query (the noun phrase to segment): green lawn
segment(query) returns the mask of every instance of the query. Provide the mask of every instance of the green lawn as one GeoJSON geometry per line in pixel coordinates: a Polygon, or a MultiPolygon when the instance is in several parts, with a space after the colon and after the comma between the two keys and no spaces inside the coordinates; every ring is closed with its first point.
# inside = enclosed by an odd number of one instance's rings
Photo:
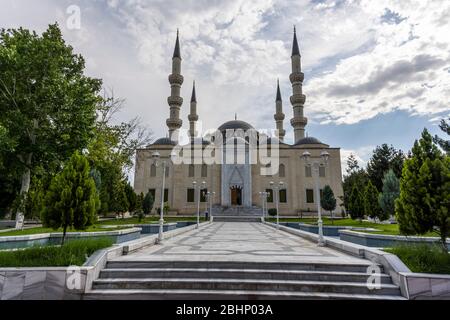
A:
{"type": "Polygon", "coordinates": [[[91,255],[96,251],[100,249],[112,246],[113,242],[111,239],[105,238],[100,238],[96,239],[87,239],[73,240],[69,241],[62,246],[38,246],[25,249],[10,251],[0,251],[0,267],[46,267],[51,266],[55,267],[75,265],[79,266],[83,265],[87,257],[91,255]]]}
{"type": "MultiPolygon", "coordinates": [[[[62,228],[55,230],[51,228],[37,227],[36,228],[32,228],[21,230],[14,230],[7,232],[0,233],[0,237],[7,236],[15,236],[27,235],[47,233],[63,232],[62,228]]],[[[97,225],[94,225],[89,227],[85,230],[77,230],[71,229],[66,231],[69,232],[92,232],[107,231],[111,231],[124,229],[127,227],[107,228],[101,228],[97,225]]]]}
{"type": "MultiPolygon", "coordinates": [[[[346,226],[352,227],[373,228],[379,231],[365,231],[363,232],[377,234],[396,235],[400,235],[398,224],[381,224],[369,222],[350,219],[335,219],[334,221],[328,218],[323,218],[323,225],[346,226]]],[[[279,222],[300,222],[310,224],[317,224],[317,218],[282,218],[279,222]]],[[[439,235],[434,232],[430,232],[422,236],[428,236],[435,237],[439,235]]],[[[276,222],[276,218],[269,218],[268,221],[272,222],[276,222]]]]}
{"type": "MultiPolygon", "coordinates": [[[[159,221],[159,217],[155,216],[150,216],[152,217],[147,217],[140,222],[139,222],[137,217],[134,217],[122,219],[121,218],[117,219],[107,220],[98,222],[97,224],[102,225],[112,225],[135,224],[141,224],[156,223],[159,221]]],[[[164,217],[164,221],[167,222],[194,221],[198,221],[196,217],[188,216],[190,217],[164,217]]],[[[206,221],[205,217],[204,216],[200,216],[200,221],[206,221]]]]}
{"type": "Polygon", "coordinates": [[[437,245],[422,244],[420,245],[402,245],[389,249],[385,249],[385,251],[392,253],[398,256],[412,272],[431,273],[450,274],[450,253],[445,252],[437,245]]]}

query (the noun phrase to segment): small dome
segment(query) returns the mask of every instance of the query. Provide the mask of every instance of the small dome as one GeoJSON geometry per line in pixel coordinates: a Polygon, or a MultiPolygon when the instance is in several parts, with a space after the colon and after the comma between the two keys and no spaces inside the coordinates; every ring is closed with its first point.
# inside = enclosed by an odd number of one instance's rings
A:
{"type": "Polygon", "coordinates": [[[296,146],[300,145],[317,144],[324,144],[321,141],[314,137],[306,137],[297,141],[294,145],[296,146]]]}
{"type": "Polygon", "coordinates": [[[151,144],[153,145],[176,145],[176,143],[169,138],[167,137],[163,137],[165,138],[160,138],[155,141],[155,142],[151,144]]]}
{"type": "Polygon", "coordinates": [[[218,129],[218,130],[222,132],[228,130],[233,130],[240,129],[245,130],[254,129],[254,127],[248,123],[244,121],[238,120],[234,120],[223,123],[218,129]]]}

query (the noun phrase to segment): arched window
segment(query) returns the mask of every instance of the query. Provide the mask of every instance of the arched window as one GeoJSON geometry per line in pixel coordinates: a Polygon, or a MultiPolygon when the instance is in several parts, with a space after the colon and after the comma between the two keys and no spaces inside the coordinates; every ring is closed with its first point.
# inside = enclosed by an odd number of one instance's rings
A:
{"type": "Polygon", "coordinates": [[[279,177],[285,177],[285,166],[284,164],[280,164],[279,167],[279,177]]]}
{"type": "Polygon", "coordinates": [[[151,177],[155,177],[156,175],[156,168],[155,164],[152,164],[151,166],[150,175],[151,177]]]}
{"type": "Polygon", "coordinates": [[[205,164],[203,164],[201,168],[201,177],[207,177],[207,165],[205,164]]]}
{"type": "Polygon", "coordinates": [[[192,164],[190,164],[188,168],[188,177],[194,177],[195,175],[195,166],[192,164]]]}

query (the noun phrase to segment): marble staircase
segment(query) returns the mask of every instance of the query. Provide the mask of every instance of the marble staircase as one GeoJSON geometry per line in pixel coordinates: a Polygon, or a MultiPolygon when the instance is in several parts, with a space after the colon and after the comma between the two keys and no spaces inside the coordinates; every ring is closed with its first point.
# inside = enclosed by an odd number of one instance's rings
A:
{"type": "Polygon", "coordinates": [[[93,284],[92,290],[85,294],[84,299],[210,299],[214,300],[225,299],[364,299],[391,300],[403,300],[399,287],[393,284],[389,275],[383,273],[383,268],[379,266],[382,273],[378,274],[381,286],[377,289],[370,289],[367,284],[368,277],[372,275],[367,273],[367,264],[350,263],[346,262],[339,263],[295,262],[284,263],[278,262],[212,261],[147,261],[109,261],[93,284]]]}
{"type": "Polygon", "coordinates": [[[235,206],[230,207],[214,206],[213,211],[214,221],[219,222],[260,222],[262,214],[262,209],[255,206],[251,207],[247,207],[235,206]]]}

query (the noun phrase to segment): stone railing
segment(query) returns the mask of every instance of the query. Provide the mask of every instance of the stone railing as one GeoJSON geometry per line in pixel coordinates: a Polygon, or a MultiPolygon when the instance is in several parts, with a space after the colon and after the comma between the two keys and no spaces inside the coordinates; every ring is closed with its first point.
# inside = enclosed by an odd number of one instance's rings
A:
{"type": "MultiPolygon", "coordinates": [[[[324,237],[325,245],[329,247],[346,253],[351,255],[370,260],[374,263],[382,265],[386,273],[390,275],[394,284],[400,287],[401,293],[405,298],[412,299],[450,299],[450,275],[436,274],[413,273],[396,255],[380,250],[329,237],[324,237]]],[[[318,235],[313,233],[295,229],[290,227],[280,226],[280,230],[293,234],[317,243],[318,241],[318,235]]],[[[276,228],[276,224],[273,223],[263,222],[267,225],[276,228]]]]}
{"type": "MultiPolygon", "coordinates": [[[[98,278],[100,271],[105,267],[108,260],[134,251],[145,247],[155,245],[157,240],[158,235],[150,235],[142,238],[113,245],[112,247],[95,252],[82,267],[50,267],[16,268],[0,268],[0,300],[60,300],[81,299],[84,293],[91,290],[93,281],[98,278]]],[[[168,239],[178,235],[196,229],[195,224],[170,231],[164,233],[164,239],[168,239]]],[[[203,222],[199,228],[205,228],[211,223],[203,222]]]]}

